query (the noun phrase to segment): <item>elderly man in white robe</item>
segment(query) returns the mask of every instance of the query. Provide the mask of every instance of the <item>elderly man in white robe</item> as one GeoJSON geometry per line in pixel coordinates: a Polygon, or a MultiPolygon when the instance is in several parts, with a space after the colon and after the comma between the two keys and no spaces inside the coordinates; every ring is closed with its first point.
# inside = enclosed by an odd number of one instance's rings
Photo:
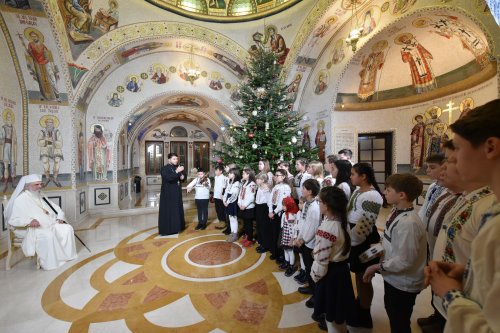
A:
{"type": "Polygon", "coordinates": [[[16,227],[14,231],[17,237],[23,237],[22,249],[26,256],[33,256],[36,252],[40,264],[43,269],[48,270],[56,269],[61,266],[67,261],[72,260],[77,258],[74,231],[71,225],[66,223],[64,213],[59,206],[50,201],[41,193],[42,183],[42,176],[34,174],[22,177],[8,203],[5,212],[6,220],[10,226],[16,227]]]}

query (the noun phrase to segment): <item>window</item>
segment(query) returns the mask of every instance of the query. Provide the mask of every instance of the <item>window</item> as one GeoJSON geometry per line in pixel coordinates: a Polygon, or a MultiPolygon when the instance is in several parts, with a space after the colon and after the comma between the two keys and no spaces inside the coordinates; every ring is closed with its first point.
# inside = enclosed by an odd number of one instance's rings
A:
{"type": "Polygon", "coordinates": [[[210,157],[210,143],[208,142],[194,142],[193,146],[194,158],[194,164],[193,166],[197,168],[201,168],[205,171],[208,171],[210,166],[209,164],[210,162],[209,155],[210,157]]]}
{"type": "Polygon", "coordinates": [[[173,127],[170,133],[170,136],[173,137],[188,137],[188,133],[186,129],[184,127],[180,126],[177,126],[173,127]]]}
{"type": "Polygon", "coordinates": [[[146,174],[149,175],[159,174],[161,169],[163,166],[164,156],[163,158],[164,151],[163,147],[164,145],[163,141],[146,141],[145,145],[146,149],[145,148],[146,158],[146,174]]]}

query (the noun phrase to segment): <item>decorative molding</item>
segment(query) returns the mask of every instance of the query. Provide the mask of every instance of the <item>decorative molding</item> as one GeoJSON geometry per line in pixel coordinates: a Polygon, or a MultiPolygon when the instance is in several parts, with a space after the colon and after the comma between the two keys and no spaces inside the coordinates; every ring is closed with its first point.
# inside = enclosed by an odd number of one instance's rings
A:
{"type": "MultiPolygon", "coordinates": [[[[271,5],[265,4],[260,7],[265,9],[259,12],[259,6],[254,5],[254,10],[257,12],[251,14],[239,16],[233,16],[227,15],[235,1],[225,1],[228,3],[226,8],[217,10],[207,8],[207,14],[184,10],[174,5],[168,3],[173,1],[163,0],[145,0],[148,2],[156,6],[161,8],[189,18],[203,21],[221,23],[229,23],[251,21],[274,15],[291,7],[303,0],[290,0],[286,2],[281,1],[281,4],[276,5],[277,0],[269,3],[274,6],[272,9],[266,10],[271,5]],[[216,12],[212,15],[209,15],[211,11],[216,12]]],[[[249,3],[253,4],[253,1],[249,3]]]]}

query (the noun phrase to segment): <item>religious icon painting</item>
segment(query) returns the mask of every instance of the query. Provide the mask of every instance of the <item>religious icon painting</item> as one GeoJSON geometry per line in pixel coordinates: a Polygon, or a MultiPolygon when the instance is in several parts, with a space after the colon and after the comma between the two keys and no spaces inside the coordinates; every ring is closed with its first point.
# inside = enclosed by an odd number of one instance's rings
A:
{"type": "Polygon", "coordinates": [[[83,214],[86,210],[86,192],[82,191],[84,192],[80,192],[79,198],[79,202],[80,214],[83,214]]]}
{"type": "Polygon", "coordinates": [[[346,10],[350,10],[351,9],[353,4],[355,3],[356,5],[356,7],[358,7],[366,2],[368,0],[342,0],[341,7],[346,10]]]}
{"type": "Polygon", "coordinates": [[[113,107],[118,107],[122,105],[124,100],[124,99],[123,95],[122,95],[117,92],[114,92],[107,96],[108,105],[112,106],[113,107]]]}
{"type": "Polygon", "coordinates": [[[344,46],[346,41],[342,38],[337,40],[334,44],[333,51],[332,49],[331,61],[333,65],[337,64],[343,60],[345,56],[344,46]]]}
{"type": "Polygon", "coordinates": [[[386,12],[389,8],[390,4],[389,2],[385,2],[381,7],[381,12],[386,12]]]}
{"type": "Polygon", "coordinates": [[[394,2],[394,7],[392,11],[392,14],[403,14],[409,10],[416,2],[418,0],[392,0],[393,4],[394,2]]]}
{"type": "Polygon", "coordinates": [[[202,71],[201,74],[202,77],[205,78],[208,76],[208,72],[206,71],[202,71]]]}
{"type": "Polygon", "coordinates": [[[157,84],[165,84],[169,79],[168,73],[165,67],[161,64],[156,63],[156,64],[151,65],[149,69],[150,80],[157,84]]]}
{"type": "Polygon", "coordinates": [[[144,80],[148,79],[148,77],[149,77],[147,73],[144,72],[140,74],[140,78],[144,80]]]}
{"type": "Polygon", "coordinates": [[[432,106],[426,110],[425,115],[427,120],[436,119],[440,118],[441,114],[442,114],[442,110],[440,107],[436,106],[432,106]]]}
{"type": "Polygon", "coordinates": [[[470,97],[469,97],[465,99],[460,103],[460,110],[461,112],[459,118],[460,119],[466,116],[474,107],[474,100],[470,97]]]}
{"type": "Polygon", "coordinates": [[[222,81],[224,81],[224,80],[221,76],[221,74],[217,71],[213,71],[211,74],[211,80],[209,84],[209,88],[210,88],[213,90],[219,90],[223,89],[223,86],[222,81]]]}
{"type": "Polygon", "coordinates": [[[107,188],[95,188],[94,191],[94,205],[107,205],[111,204],[110,191],[110,187],[105,187],[107,188]]]}
{"type": "Polygon", "coordinates": [[[314,88],[314,92],[316,95],[320,95],[324,93],[328,86],[328,82],[329,78],[328,71],[325,69],[319,72],[316,78],[314,88]]]}
{"type": "Polygon", "coordinates": [[[231,83],[227,82],[224,84],[224,87],[227,89],[231,89],[232,86],[231,83]]]}
{"type": "Polygon", "coordinates": [[[123,93],[125,91],[125,87],[121,85],[119,85],[118,87],[117,85],[116,91],[120,93],[123,93]]]}
{"type": "Polygon", "coordinates": [[[377,6],[372,6],[367,9],[362,16],[361,19],[363,31],[362,32],[362,36],[366,36],[370,34],[376,27],[380,19],[381,13],[380,8],[377,6]]]}
{"type": "Polygon", "coordinates": [[[172,73],[176,73],[177,69],[175,66],[170,66],[169,68],[169,72],[172,73]]]}
{"type": "Polygon", "coordinates": [[[139,76],[132,74],[133,75],[128,75],[126,79],[126,84],[125,86],[128,91],[133,92],[135,93],[140,91],[142,86],[142,82],[139,76]]]}
{"type": "Polygon", "coordinates": [[[411,140],[411,147],[410,145],[411,153],[411,163],[412,169],[415,173],[422,168],[424,162],[425,148],[425,128],[426,126],[424,122],[425,120],[425,115],[421,114],[417,114],[412,117],[413,126],[412,130],[410,134],[411,140]]]}
{"type": "Polygon", "coordinates": [[[121,202],[124,198],[124,184],[120,184],[119,187],[119,199],[121,202]]]}
{"type": "Polygon", "coordinates": [[[231,89],[231,94],[230,96],[231,100],[236,102],[241,100],[241,94],[238,87],[237,86],[233,86],[231,89]]]}

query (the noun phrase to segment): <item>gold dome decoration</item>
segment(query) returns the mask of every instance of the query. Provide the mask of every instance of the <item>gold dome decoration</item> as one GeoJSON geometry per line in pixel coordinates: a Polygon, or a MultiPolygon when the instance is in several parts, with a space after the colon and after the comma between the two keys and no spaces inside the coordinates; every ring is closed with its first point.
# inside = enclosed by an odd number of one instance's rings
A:
{"type": "Polygon", "coordinates": [[[205,21],[230,23],[228,22],[237,22],[250,21],[273,15],[290,7],[298,3],[303,0],[175,0],[144,0],[150,3],[166,10],[194,19],[205,21]]]}

